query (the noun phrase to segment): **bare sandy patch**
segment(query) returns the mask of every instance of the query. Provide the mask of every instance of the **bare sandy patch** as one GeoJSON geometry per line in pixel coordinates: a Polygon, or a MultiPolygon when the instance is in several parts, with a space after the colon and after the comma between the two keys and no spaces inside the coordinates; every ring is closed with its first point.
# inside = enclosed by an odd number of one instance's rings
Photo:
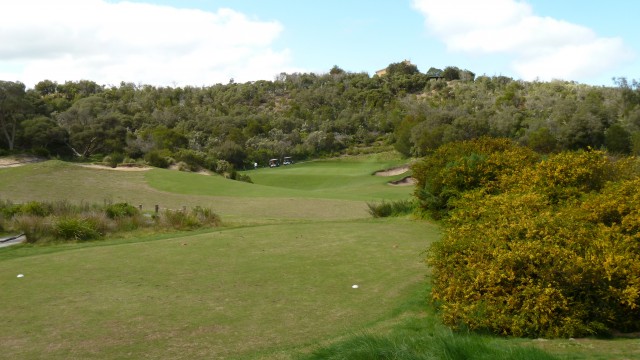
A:
{"type": "Polygon", "coordinates": [[[416,184],[418,182],[412,177],[410,175],[399,180],[389,182],[389,185],[396,186],[411,186],[416,184]]]}
{"type": "Polygon", "coordinates": [[[14,167],[21,166],[26,164],[44,161],[44,159],[33,156],[28,156],[12,156],[4,157],[0,158],[0,168],[9,167],[14,167]]]}
{"type": "Polygon", "coordinates": [[[125,171],[147,171],[151,169],[151,167],[141,166],[122,166],[120,165],[114,168],[108,166],[92,164],[76,164],[77,166],[86,167],[84,168],[102,169],[106,170],[125,171]]]}
{"type": "Polygon", "coordinates": [[[409,171],[409,165],[404,165],[402,166],[384,170],[378,171],[373,174],[376,176],[388,176],[386,177],[400,175],[409,171]]]}

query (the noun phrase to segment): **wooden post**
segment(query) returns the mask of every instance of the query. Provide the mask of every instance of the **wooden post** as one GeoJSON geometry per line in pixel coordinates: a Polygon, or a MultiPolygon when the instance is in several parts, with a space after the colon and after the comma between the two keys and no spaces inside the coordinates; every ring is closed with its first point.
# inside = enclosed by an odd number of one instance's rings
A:
{"type": "Polygon", "coordinates": [[[159,211],[159,205],[156,204],[155,207],[155,213],[157,214],[159,211]]]}

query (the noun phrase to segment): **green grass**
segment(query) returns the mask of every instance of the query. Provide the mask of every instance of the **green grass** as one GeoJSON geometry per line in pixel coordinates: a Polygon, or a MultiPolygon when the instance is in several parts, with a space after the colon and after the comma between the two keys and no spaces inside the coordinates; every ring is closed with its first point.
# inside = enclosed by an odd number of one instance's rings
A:
{"type": "Polygon", "coordinates": [[[0,359],[138,358],[329,359],[368,359],[551,358],[531,346],[563,359],[640,359],[639,339],[601,339],[553,340],[511,339],[452,333],[441,324],[433,307],[426,301],[429,271],[422,261],[423,251],[440,236],[438,227],[427,222],[400,218],[370,219],[367,202],[408,200],[412,187],[389,187],[386,182],[403,177],[375,177],[371,173],[402,164],[402,160],[388,154],[307,162],[279,168],[246,171],[255,184],[232,181],[217,177],[157,169],[145,172],[124,172],[90,169],[56,160],[0,170],[0,198],[16,202],[68,200],[77,203],[127,202],[150,211],[156,203],[165,208],[207,206],[222,217],[225,228],[157,234],[137,232],[124,238],[49,246],[20,246],[0,249],[0,324],[4,325],[0,343],[0,359]]]}
{"type": "Polygon", "coordinates": [[[371,159],[367,161],[349,158],[343,159],[320,160],[273,168],[265,168],[244,172],[251,177],[253,184],[241,182],[230,182],[220,177],[204,177],[196,174],[164,170],[153,170],[144,175],[151,187],[168,192],[184,194],[199,194],[203,195],[260,198],[269,197],[314,198],[369,201],[386,199],[391,200],[404,199],[409,197],[413,189],[409,187],[390,187],[387,182],[401,178],[404,176],[389,177],[373,176],[373,172],[397,165],[398,161],[387,161],[371,159]]]}
{"type": "Polygon", "coordinates": [[[157,203],[162,208],[179,209],[183,206],[193,207],[200,206],[211,208],[222,216],[224,221],[252,222],[264,222],[302,220],[335,220],[363,218],[367,216],[367,205],[361,201],[348,200],[343,199],[293,196],[284,189],[280,190],[279,197],[275,196],[279,189],[229,180],[216,176],[204,176],[198,174],[156,169],[145,172],[126,172],[90,169],[58,161],[48,161],[14,168],[0,169],[0,198],[19,202],[49,200],[47,201],[65,200],[88,203],[125,202],[136,206],[141,204],[146,211],[151,211],[157,203]],[[259,194],[272,196],[258,196],[259,194]]]}
{"type": "Polygon", "coordinates": [[[278,351],[293,352],[296,348],[359,329],[391,317],[393,309],[401,305],[417,284],[423,281],[424,269],[417,254],[437,236],[437,228],[427,223],[398,219],[391,221],[359,221],[255,226],[139,243],[120,243],[74,249],[68,246],[63,252],[38,254],[37,248],[32,255],[0,260],[0,302],[3,306],[0,321],[12,329],[0,338],[1,358],[112,358],[124,355],[129,358],[205,358],[268,355],[278,351]],[[17,273],[23,273],[25,278],[16,278],[17,273]],[[351,289],[352,284],[358,284],[360,289],[351,289]]]}

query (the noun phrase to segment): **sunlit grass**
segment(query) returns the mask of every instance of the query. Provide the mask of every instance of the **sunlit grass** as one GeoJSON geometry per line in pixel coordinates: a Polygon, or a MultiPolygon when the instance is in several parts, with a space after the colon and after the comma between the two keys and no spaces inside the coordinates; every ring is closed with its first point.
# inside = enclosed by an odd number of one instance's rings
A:
{"type": "Polygon", "coordinates": [[[11,325],[11,332],[0,338],[1,358],[113,358],[126,354],[130,358],[210,358],[265,353],[278,349],[291,349],[345,333],[356,331],[393,315],[392,310],[402,304],[415,286],[423,281],[425,270],[417,254],[438,236],[437,228],[426,223],[397,219],[392,221],[362,221],[276,225],[239,228],[154,241],[118,244],[114,239],[109,246],[68,247],[62,252],[38,254],[37,248],[32,255],[0,260],[0,301],[3,305],[0,322],[11,325]],[[15,278],[18,273],[24,274],[24,278],[15,278]]]}

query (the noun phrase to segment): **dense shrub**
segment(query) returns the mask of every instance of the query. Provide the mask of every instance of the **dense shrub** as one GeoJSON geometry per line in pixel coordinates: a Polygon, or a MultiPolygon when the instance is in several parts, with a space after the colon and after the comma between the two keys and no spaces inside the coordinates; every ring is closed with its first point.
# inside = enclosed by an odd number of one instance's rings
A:
{"type": "Polygon", "coordinates": [[[524,167],[537,161],[540,157],[529,148],[521,147],[507,139],[480,138],[475,140],[451,143],[441,146],[432,154],[415,163],[412,167],[413,175],[417,182],[415,194],[420,203],[419,208],[436,219],[443,218],[452,207],[452,201],[461,196],[464,192],[483,187],[486,191],[493,192],[500,177],[519,172],[524,167]]]}
{"type": "Polygon", "coordinates": [[[504,189],[516,188],[523,189],[531,189],[544,194],[554,203],[577,198],[586,193],[593,191],[598,191],[609,181],[633,176],[632,162],[625,158],[617,161],[606,154],[606,152],[593,150],[585,151],[580,150],[573,152],[564,152],[550,156],[534,166],[523,168],[520,173],[505,178],[500,186],[504,189]]]}
{"type": "Polygon", "coordinates": [[[439,304],[445,324],[506,335],[538,337],[571,337],[602,333],[611,330],[640,331],[640,248],[636,245],[640,235],[640,195],[636,195],[640,182],[631,159],[616,160],[599,151],[580,151],[553,155],[516,173],[500,175],[497,182],[465,192],[452,201],[451,211],[446,221],[443,239],[431,247],[427,260],[433,269],[433,300],[439,304]]]}
{"type": "Polygon", "coordinates": [[[37,216],[43,217],[49,215],[53,213],[53,206],[49,203],[47,203],[32,201],[27,203],[26,203],[21,206],[19,211],[21,214],[37,216]]]}
{"type": "Polygon", "coordinates": [[[209,164],[208,163],[209,161],[206,153],[198,151],[187,149],[182,149],[177,151],[174,156],[176,160],[185,165],[181,166],[185,169],[181,171],[197,171],[203,168],[207,168],[209,164]]]}
{"type": "Polygon", "coordinates": [[[105,212],[107,216],[111,219],[126,217],[130,217],[134,216],[138,214],[138,210],[133,206],[126,203],[117,203],[115,204],[110,204],[105,207],[105,212]]]}
{"type": "Polygon", "coordinates": [[[20,213],[21,205],[19,204],[15,204],[8,200],[0,200],[0,214],[6,219],[10,219],[15,215],[20,213]]]}
{"type": "Polygon", "coordinates": [[[249,183],[253,183],[253,182],[250,176],[245,174],[236,173],[236,177],[235,180],[249,183]]]}
{"type": "Polygon", "coordinates": [[[165,168],[169,167],[170,163],[167,152],[165,151],[152,150],[147,153],[144,158],[147,163],[152,166],[160,168],[165,168]]]}
{"type": "Polygon", "coordinates": [[[59,218],[54,225],[54,229],[58,237],[67,240],[90,240],[99,238],[102,234],[97,230],[95,222],[89,220],[85,218],[75,217],[66,217],[64,218],[59,218]]]}

